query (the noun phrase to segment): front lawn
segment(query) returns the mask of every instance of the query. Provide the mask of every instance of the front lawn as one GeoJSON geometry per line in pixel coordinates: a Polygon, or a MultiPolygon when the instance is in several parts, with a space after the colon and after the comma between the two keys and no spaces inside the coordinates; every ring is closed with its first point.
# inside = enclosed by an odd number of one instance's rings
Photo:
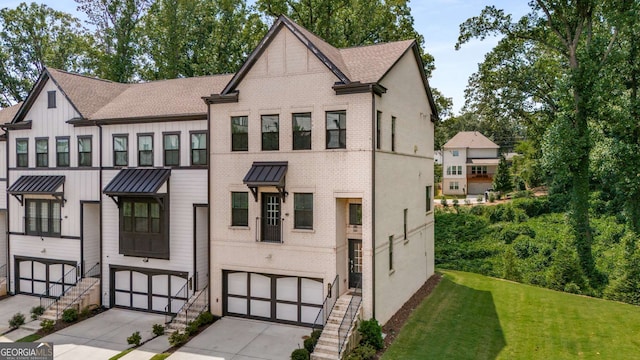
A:
{"type": "Polygon", "coordinates": [[[433,292],[413,313],[395,341],[381,359],[550,359],[635,359],[640,353],[640,307],[621,303],[580,296],[491,278],[476,274],[446,270],[441,282],[433,292]]]}

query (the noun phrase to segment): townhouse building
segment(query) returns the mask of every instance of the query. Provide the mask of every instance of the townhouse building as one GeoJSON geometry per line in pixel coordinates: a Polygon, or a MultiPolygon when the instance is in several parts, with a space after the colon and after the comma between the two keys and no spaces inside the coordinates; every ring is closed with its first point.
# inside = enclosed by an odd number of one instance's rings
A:
{"type": "Polygon", "coordinates": [[[499,160],[499,146],[493,142],[481,133],[476,131],[470,132],[459,132],[446,143],[443,146],[443,178],[442,193],[446,195],[471,195],[482,194],[487,190],[492,188],[493,177],[496,171],[499,160]]]}

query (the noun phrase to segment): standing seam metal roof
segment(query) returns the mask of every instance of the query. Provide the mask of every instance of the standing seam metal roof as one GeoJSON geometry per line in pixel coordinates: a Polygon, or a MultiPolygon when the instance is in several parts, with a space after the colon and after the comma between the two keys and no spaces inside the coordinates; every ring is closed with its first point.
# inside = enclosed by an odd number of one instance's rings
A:
{"type": "Polygon", "coordinates": [[[249,186],[282,186],[288,167],[288,162],[254,162],[243,180],[244,183],[249,186]]]}
{"type": "Polygon", "coordinates": [[[171,173],[171,169],[156,169],[150,168],[146,169],[130,168],[121,170],[109,183],[104,189],[103,193],[107,195],[150,195],[155,194],[168,179],[171,173]]]}
{"type": "Polygon", "coordinates": [[[64,184],[65,176],[37,175],[22,175],[11,185],[7,191],[10,194],[55,194],[59,187],[64,184]]]}

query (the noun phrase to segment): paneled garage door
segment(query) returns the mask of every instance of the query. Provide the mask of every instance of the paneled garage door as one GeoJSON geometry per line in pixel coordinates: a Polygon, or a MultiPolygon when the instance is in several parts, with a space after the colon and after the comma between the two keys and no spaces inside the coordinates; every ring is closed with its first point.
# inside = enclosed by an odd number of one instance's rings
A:
{"type": "Polygon", "coordinates": [[[76,263],[58,260],[15,257],[16,293],[32,295],[59,296],[63,291],[68,289],[76,284],[77,280],[77,274],[76,263]]]}
{"type": "Polygon", "coordinates": [[[138,310],[163,313],[169,312],[176,313],[184,304],[188,298],[187,273],[164,271],[160,269],[148,269],[110,266],[110,303],[112,307],[128,308],[138,310]]]}
{"type": "Polygon", "coordinates": [[[323,299],[323,279],[318,279],[232,271],[223,271],[223,289],[224,295],[223,314],[279,322],[311,326],[322,307],[323,299]]]}

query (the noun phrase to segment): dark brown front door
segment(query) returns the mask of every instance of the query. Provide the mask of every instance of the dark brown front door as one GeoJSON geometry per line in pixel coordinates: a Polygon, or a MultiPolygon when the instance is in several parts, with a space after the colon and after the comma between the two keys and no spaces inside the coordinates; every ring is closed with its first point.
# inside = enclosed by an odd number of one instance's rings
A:
{"type": "Polygon", "coordinates": [[[280,195],[277,193],[262,193],[262,221],[261,225],[262,233],[262,241],[269,242],[281,242],[281,225],[280,208],[281,210],[280,195]]]}
{"type": "Polygon", "coordinates": [[[361,287],[362,269],[362,240],[353,239],[349,239],[348,245],[349,249],[349,288],[361,287]]]}

